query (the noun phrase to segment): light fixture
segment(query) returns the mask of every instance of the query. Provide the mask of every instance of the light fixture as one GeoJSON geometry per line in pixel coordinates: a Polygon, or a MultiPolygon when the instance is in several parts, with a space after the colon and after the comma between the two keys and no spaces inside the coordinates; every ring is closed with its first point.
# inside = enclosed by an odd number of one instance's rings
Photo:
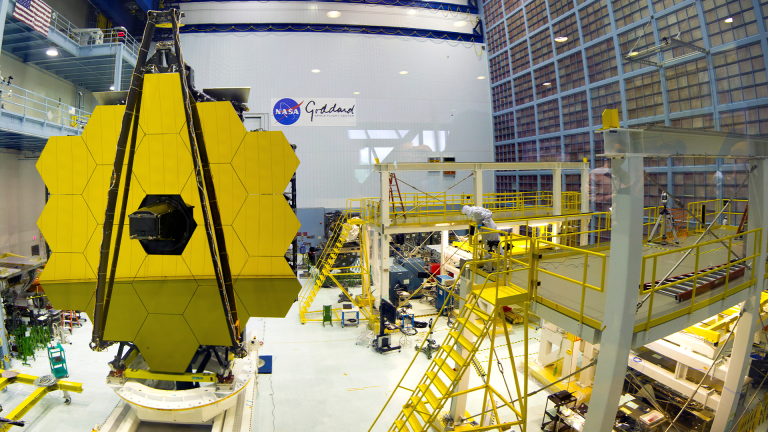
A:
{"type": "Polygon", "coordinates": [[[638,52],[637,52],[631,51],[633,52],[629,52],[628,55],[629,57],[633,57],[638,55],[638,52]]]}
{"type": "Polygon", "coordinates": [[[409,15],[414,15],[418,12],[414,9],[412,8],[407,11],[408,16],[409,15]]]}
{"type": "Polygon", "coordinates": [[[479,80],[483,80],[487,78],[484,76],[478,76],[477,79],[479,80]]]}
{"type": "Polygon", "coordinates": [[[337,11],[330,11],[325,15],[330,18],[338,18],[341,14],[341,12],[337,11]]]}
{"type": "Polygon", "coordinates": [[[551,86],[551,82],[545,82],[541,85],[546,86],[551,86]]]}
{"type": "Polygon", "coordinates": [[[114,91],[115,87],[114,86],[110,86],[110,90],[114,91]]]}
{"type": "Polygon", "coordinates": [[[456,23],[455,21],[453,25],[456,27],[462,27],[466,25],[468,23],[465,21],[457,21],[456,23]]]}
{"type": "Polygon", "coordinates": [[[354,92],[353,94],[357,95],[361,93],[359,92],[354,92]]]}
{"type": "Polygon", "coordinates": [[[57,56],[59,53],[56,47],[52,46],[47,49],[46,54],[49,56],[57,56]]]}
{"type": "Polygon", "coordinates": [[[725,23],[733,23],[733,21],[734,21],[732,17],[729,17],[724,20],[725,23]]]}
{"type": "Polygon", "coordinates": [[[408,74],[408,71],[400,71],[399,74],[403,75],[408,74]]]}
{"type": "Polygon", "coordinates": [[[565,42],[569,39],[568,38],[567,36],[560,36],[555,38],[555,41],[559,43],[565,42]]]}
{"type": "Polygon", "coordinates": [[[319,73],[322,71],[318,69],[312,69],[311,72],[314,73],[319,73]]]}

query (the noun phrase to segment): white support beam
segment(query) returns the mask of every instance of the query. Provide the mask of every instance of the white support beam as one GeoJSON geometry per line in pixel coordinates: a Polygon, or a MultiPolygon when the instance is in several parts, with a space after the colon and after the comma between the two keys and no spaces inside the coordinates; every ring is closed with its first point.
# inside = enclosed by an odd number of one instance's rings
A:
{"type": "MultiPolygon", "coordinates": [[[[698,383],[682,379],[676,379],[674,372],[670,372],[663,368],[650,362],[639,359],[633,356],[629,356],[626,364],[633,369],[689,397],[697,387],[698,383]]],[[[701,403],[716,411],[721,401],[721,396],[716,393],[714,389],[707,390],[703,387],[699,389],[694,397],[694,401],[701,403]]],[[[593,430],[608,431],[613,430],[609,428],[607,429],[595,429],[593,430]]],[[[591,411],[593,402],[590,400],[590,409],[591,411]]],[[[593,399],[595,394],[593,386],[593,399]]],[[[620,383],[623,384],[623,378],[620,383]]],[[[587,419],[589,422],[589,413],[587,419]]],[[[609,420],[613,421],[613,417],[609,420]]]]}
{"type": "Polygon", "coordinates": [[[478,170],[473,170],[473,192],[474,206],[479,207],[483,207],[483,184],[482,171],[478,170]]]}
{"type": "Polygon", "coordinates": [[[562,169],[553,169],[553,215],[562,215],[562,193],[563,189],[562,180],[562,169]]]}
{"type": "MultiPolygon", "coordinates": [[[[682,346],[676,345],[665,340],[661,339],[644,346],[679,363],[701,371],[706,371],[712,363],[712,359],[706,357],[682,346]]],[[[720,363],[713,372],[710,372],[710,376],[722,381],[725,379],[728,367],[720,363]]]]}
{"type": "Polygon", "coordinates": [[[589,411],[584,430],[589,431],[610,431],[613,427],[626,372],[626,360],[629,356],[634,326],[637,297],[637,287],[640,281],[640,268],[638,264],[642,257],[642,230],[637,229],[643,223],[643,157],[628,154],[624,159],[617,158],[612,160],[612,192],[613,214],[611,221],[611,229],[612,237],[607,281],[605,317],[603,323],[607,329],[602,334],[601,341],[600,366],[596,371],[589,411]]]}
{"type": "MultiPolygon", "coordinates": [[[[587,164],[586,168],[581,169],[580,183],[580,198],[581,203],[580,213],[590,213],[589,182],[589,169],[587,164]]],[[[585,222],[582,222],[582,226],[581,231],[585,231],[580,235],[580,245],[584,246],[588,244],[589,234],[585,232],[589,231],[588,226],[589,220],[585,222]]]]}
{"type": "Polygon", "coordinates": [[[504,162],[466,163],[459,162],[455,163],[383,163],[374,166],[375,171],[384,172],[428,171],[494,171],[499,170],[524,171],[562,169],[579,170],[584,169],[585,165],[588,170],[588,164],[577,162],[504,162]]]}
{"type": "Polygon", "coordinates": [[[381,223],[382,227],[386,227],[391,224],[390,215],[389,208],[390,210],[390,200],[389,195],[390,189],[389,180],[390,176],[390,172],[386,171],[382,171],[380,175],[380,213],[381,223]]]}
{"type": "Polygon", "coordinates": [[[683,157],[699,156],[736,158],[743,157],[763,157],[768,156],[768,138],[722,132],[656,127],[647,130],[615,128],[603,131],[605,156],[620,156],[631,154],[663,158],[672,156],[683,157]]]}

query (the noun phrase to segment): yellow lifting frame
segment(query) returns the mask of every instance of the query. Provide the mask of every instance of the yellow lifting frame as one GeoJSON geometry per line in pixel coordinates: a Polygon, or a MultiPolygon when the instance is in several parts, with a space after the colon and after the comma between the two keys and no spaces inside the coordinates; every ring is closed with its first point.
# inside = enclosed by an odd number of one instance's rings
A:
{"type": "MultiPolygon", "coordinates": [[[[11,420],[19,420],[28,412],[47,394],[54,391],[61,390],[68,392],[83,393],[82,383],[78,383],[69,381],[58,381],[54,384],[46,387],[38,387],[4,418],[11,420]]],[[[0,377],[0,390],[14,383],[29,385],[34,385],[34,381],[39,377],[21,373],[13,377],[0,377]]],[[[9,424],[0,425],[0,432],[6,432],[13,426],[9,424]]],[[[0,373],[5,372],[5,370],[0,369],[0,373]]]]}
{"type": "Polygon", "coordinates": [[[161,381],[201,382],[216,382],[217,378],[215,373],[208,372],[198,373],[175,373],[153,372],[148,370],[126,369],[123,375],[127,378],[138,379],[151,379],[161,381]]]}

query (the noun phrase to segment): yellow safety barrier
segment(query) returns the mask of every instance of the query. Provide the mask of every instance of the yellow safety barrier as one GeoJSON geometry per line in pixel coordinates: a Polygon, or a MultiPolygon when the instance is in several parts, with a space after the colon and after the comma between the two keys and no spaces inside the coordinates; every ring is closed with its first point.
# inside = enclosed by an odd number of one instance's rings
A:
{"type": "Polygon", "coordinates": [[[649,294],[647,318],[646,322],[635,326],[635,332],[642,331],[682,316],[693,312],[730,296],[756,283],[754,276],[731,288],[730,274],[732,266],[751,261],[751,268],[754,269],[762,247],[761,230],[757,229],[722,237],[718,240],[713,240],[672,250],[645,255],[642,260],[640,288],[646,283],[646,269],[650,267],[651,273],[650,282],[654,282],[664,276],[657,272],[658,261],[660,257],[676,254],[683,254],[692,249],[694,256],[695,264],[690,277],[676,280],[646,289],[641,289],[641,294],[649,294]],[[665,288],[685,282],[692,282],[693,287],[697,286],[698,278],[726,269],[726,274],[723,292],[700,302],[696,303],[696,289],[693,289],[690,304],[687,308],[680,309],[660,317],[652,318],[655,293],[665,288]],[[701,249],[708,246],[719,245],[724,241],[727,245],[726,263],[700,273],[700,256],[710,251],[701,249]],[[748,236],[754,236],[754,244],[752,254],[737,260],[730,259],[735,240],[747,241],[748,236]],[[646,263],[651,262],[650,266],[646,263]]]}
{"type": "Polygon", "coordinates": [[[766,421],[768,421],[768,393],[766,393],[760,403],[753,409],[743,414],[738,424],[737,432],[752,432],[756,431],[757,427],[766,421]]]}

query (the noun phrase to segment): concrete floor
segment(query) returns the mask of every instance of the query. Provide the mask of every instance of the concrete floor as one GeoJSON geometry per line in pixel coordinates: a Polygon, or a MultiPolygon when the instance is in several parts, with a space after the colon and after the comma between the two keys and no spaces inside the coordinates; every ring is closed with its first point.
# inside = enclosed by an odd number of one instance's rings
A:
{"type": "MultiPolygon", "coordinates": [[[[413,346],[421,336],[411,337],[411,345],[404,345],[402,351],[382,355],[355,343],[357,338],[365,330],[363,326],[341,328],[338,323],[324,328],[320,323],[299,324],[298,303],[294,304],[286,319],[250,319],[247,330],[256,329],[263,344],[260,355],[273,355],[273,374],[258,376],[258,395],[254,403],[254,431],[366,431],[371,425],[415,354],[413,346]]],[[[85,390],[82,394],[72,394],[72,404],[65,405],[59,391],[43,398],[24,418],[27,422],[24,432],[56,431],[64,432],[87,431],[105,421],[119,399],[104,382],[108,371],[107,363],[114,356],[115,346],[99,354],[88,349],[92,325],[87,322],[80,328],[75,328],[70,345],[65,346],[71,381],[82,382],[85,390]]],[[[34,390],[30,386],[14,384],[0,394],[0,402],[5,413],[9,412],[34,390]]],[[[400,389],[374,430],[383,432],[390,426],[409,393],[400,389]]],[[[542,391],[529,402],[529,431],[538,430],[547,393],[542,391]]],[[[36,375],[51,374],[44,350],[29,365],[24,367],[18,359],[13,361],[14,369],[36,375]]],[[[511,391],[515,394],[512,367],[502,340],[498,338],[496,344],[511,391]]],[[[420,353],[404,385],[412,386],[423,374],[430,361],[420,353]]],[[[334,304],[338,296],[338,289],[322,289],[314,305],[334,304]]],[[[516,325],[513,344],[518,361],[522,359],[522,325],[516,325]]],[[[490,380],[497,390],[507,396],[503,380],[495,364],[490,380]]],[[[468,409],[473,414],[479,414],[482,394],[470,395],[468,409]]],[[[529,334],[529,351],[532,356],[538,352],[538,332],[531,330],[529,334]]],[[[440,318],[435,337],[439,344],[447,334],[444,318],[440,318]]],[[[490,343],[477,355],[486,369],[490,343]]],[[[191,427],[153,428],[141,430],[202,430],[191,427]]],[[[435,310],[430,306],[416,303],[415,312],[435,310]]],[[[482,384],[474,372],[469,387],[482,384]]],[[[529,379],[529,392],[541,386],[534,380],[529,379]]]]}

